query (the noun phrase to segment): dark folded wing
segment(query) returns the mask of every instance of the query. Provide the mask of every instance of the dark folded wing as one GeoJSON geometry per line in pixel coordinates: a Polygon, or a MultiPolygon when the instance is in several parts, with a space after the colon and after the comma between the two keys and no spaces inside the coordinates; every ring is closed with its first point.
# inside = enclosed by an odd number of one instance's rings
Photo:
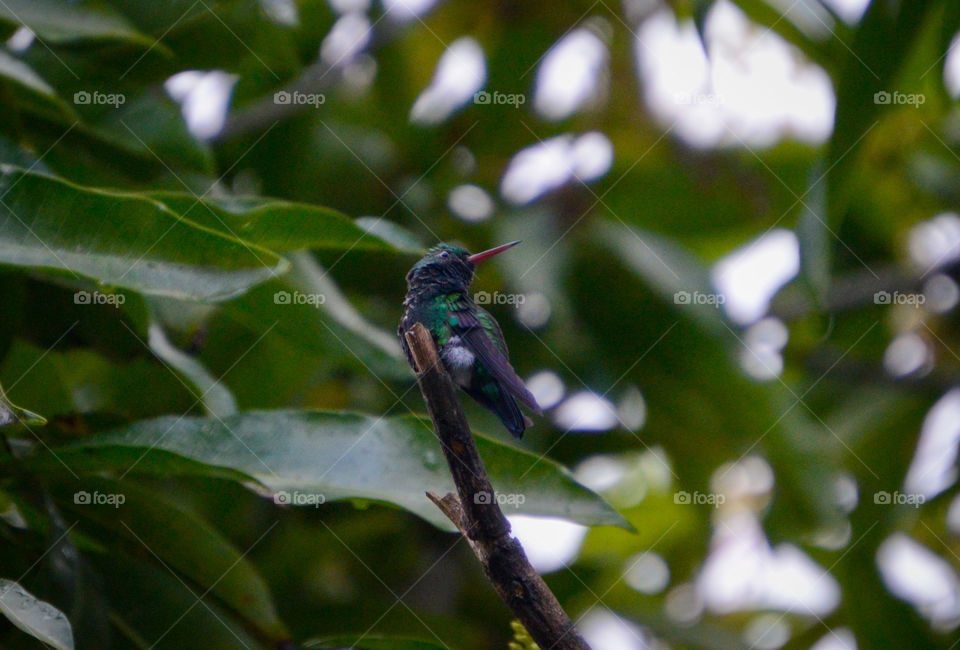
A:
{"type": "Polygon", "coordinates": [[[454,311],[457,321],[455,326],[451,323],[454,334],[460,337],[462,342],[482,361],[490,373],[507,393],[538,414],[542,412],[535,399],[509,363],[507,348],[500,329],[493,317],[483,309],[470,304],[465,299],[458,302],[454,311]]]}

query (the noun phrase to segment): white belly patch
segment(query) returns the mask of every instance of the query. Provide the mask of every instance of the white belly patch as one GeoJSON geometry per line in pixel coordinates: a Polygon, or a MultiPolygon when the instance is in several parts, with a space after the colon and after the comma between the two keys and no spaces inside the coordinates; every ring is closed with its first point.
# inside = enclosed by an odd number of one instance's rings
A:
{"type": "Polygon", "coordinates": [[[475,356],[469,349],[459,344],[460,341],[458,337],[452,337],[445,348],[443,356],[443,359],[447,368],[455,382],[461,386],[469,386],[471,381],[475,356]]]}

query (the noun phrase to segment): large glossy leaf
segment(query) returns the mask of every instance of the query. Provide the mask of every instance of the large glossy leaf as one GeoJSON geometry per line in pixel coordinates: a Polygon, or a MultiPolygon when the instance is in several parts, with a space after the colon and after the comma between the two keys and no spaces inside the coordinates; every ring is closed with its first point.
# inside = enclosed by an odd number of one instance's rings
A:
{"type": "Polygon", "coordinates": [[[355,219],[356,225],[368,233],[388,242],[401,251],[417,255],[421,255],[426,252],[426,248],[414,235],[404,228],[393,222],[381,217],[366,216],[355,219]]]}
{"type": "MultiPolygon", "coordinates": [[[[166,184],[179,188],[192,181],[196,183],[196,191],[207,188],[212,179],[206,178],[214,173],[213,159],[209,146],[191,135],[184,120],[180,107],[169,96],[149,90],[134,92],[123,87],[115,90],[106,84],[104,92],[124,92],[124,103],[118,107],[107,110],[97,106],[83,106],[90,114],[84,114],[84,123],[77,129],[101,142],[138,157],[170,176],[166,184]],[[198,179],[192,174],[205,174],[198,179]]],[[[92,152],[114,163],[108,149],[96,147],[92,152]]],[[[59,150],[55,150],[51,153],[56,156],[59,150]]]]}
{"type": "Polygon", "coordinates": [[[90,554],[90,559],[101,571],[104,578],[104,590],[111,606],[110,615],[117,628],[117,637],[128,639],[135,647],[150,647],[159,650],[204,650],[208,648],[221,648],[225,650],[254,650],[274,646],[256,642],[250,627],[222,607],[212,594],[203,595],[169,570],[140,556],[136,559],[117,548],[108,555],[90,554]]]}
{"type": "MultiPolygon", "coordinates": [[[[150,449],[165,450],[203,463],[247,473],[279,494],[278,501],[297,502],[299,492],[326,501],[345,499],[376,500],[403,507],[448,530],[451,524],[424,495],[425,490],[441,494],[455,489],[429,421],[411,417],[386,418],[329,411],[250,411],[218,420],[207,418],[161,418],[139,422],[88,441],[77,447],[122,471],[150,449]]],[[[627,525],[624,519],[598,496],[577,483],[556,463],[478,435],[478,444],[495,488],[502,493],[524,495],[518,513],[561,517],[587,525],[627,525]]]]}
{"type": "Polygon", "coordinates": [[[122,16],[105,3],[97,0],[82,2],[59,2],[55,0],[5,0],[0,6],[0,20],[26,26],[42,38],[57,43],[67,43],[85,40],[118,40],[152,47],[155,43],[153,39],[139,32],[122,16]]]}
{"type": "Polygon", "coordinates": [[[391,246],[378,236],[363,229],[338,211],[323,207],[274,199],[255,197],[198,197],[180,192],[157,192],[149,195],[168,206],[171,210],[196,222],[275,251],[282,252],[304,249],[357,250],[391,250],[391,246]]]}
{"type": "Polygon", "coordinates": [[[351,304],[336,284],[328,271],[320,266],[308,251],[301,251],[290,254],[292,269],[288,281],[305,293],[323,296],[324,300],[320,307],[337,323],[360,337],[366,342],[378,348],[395,359],[400,359],[401,351],[394,332],[381,329],[368,322],[351,304]]]}
{"type": "Polygon", "coordinates": [[[144,197],[81,187],[58,179],[8,166],[0,166],[0,263],[57,270],[94,279],[103,284],[125,287],[146,293],[198,300],[217,300],[229,298],[286,270],[287,262],[270,251],[205,228],[179,216],[161,203],[144,197]]]}
{"type": "Polygon", "coordinates": [[[215,416],[233,415],[237,410],[236,400],[227,387],[218,379],[214,378],[200,362],[176,347],[169,341],[159,323],[151,323],[148,332],[149,347],[157,357],[186,377],[196,389],[195,393],[197,401],[202,403],[209,414],[215,416]]]}
{"type": "Polygon", "coordinates": [[[7,579],[0,579],[0,611],[17,627],[38,640],[58,650],[73,650],[74,644],[70,623],[64,614],[48,603],[37,598],[18,583],[7,579]]]}
{"type": "MultiPolygon", "coordinates": [[[[56,476],[69,472],[71,477],[95,477],[107,474],[119,476],[130,475],[176,477],[200,477],[235,481],[258,490],[266,491],[266,487],[261,487],[253,477],[243,472],[225,467],[215,466],[160,449],[128,448],[106,453],[83,446],[44,449],[41,445],[34,454],[22,460],[22,464],[34,472],[56,476]]],[[[14,471],[10,461],[0,464],[3,471],[14,471]]]]}
{"type": "MultiPolygon", "coordinates": [[[[252,333],[251,345],[259,336],[264,336],[262,344],[271,345],[274,339],[303,358],[311,360],[318,369],[339,366],[353,367],[367,374],[384,379],[405,379],[410,377],[409,367],[395,348],[388,348],[382,338],[374,334],[380,344],[371,344],[370,336],[365,337],[340,323],[348,321],[353,308],[338,314],[330,314],[331,308],[342,306],[342,297],[327,300],[327,288],[318,289],[325,298],[323,305],[310,304],[298,299],[296,292],[310,294],[318,290],[312,287],[295,288],[283,278],[256,287],[240,298],[224,305],[221,312],[224,319],[240,325],[252,333]]],[[[234,351],[228,350],[230,364],[236,358],[234,351]]],[[[332,283],[331,278],[323,278],[328,288],[332,283]]],[[[259,346],[250,353],[255,356],[259,351],[259,346]]],[[[243,372],[241,367],[233,372],[243,372]]]]}
{"type": "Polygon", "coordinates": [[[169,369],[145,359],[134,359],[124,362],[113,362],[90,350],[50,351],[19,341],[14,342],[0,367],[0,376],[11,385],[14,398],[51,418],[93,413],[133,419],[189,410],[198,398],[169,369]]]}
{"type": "Polygon", "coordinates": [[[75,120],[75,115],[72,109],[58,96],[53,88],[26,63],[10,55],[5,50],[0,50],[0,78],[17,86],[18,88],[16,104],[20,107],[32,108],[38,113],[63,120],[75,120]]]}
{"type": "MultiPolygon", "coordinates": [[[[222,600],[263,632],[280,639],[285,635],[284,627],[277,615],[268,586],[247,556],[247,549],[238,548],[217,530],[194,513],[181,501],[132,481],[116,481],[86,476],[74,489],[79,490],[68,501],[78,516],[92,519],[109,528],[122,537],[130,539],[137,549],[182,573],[202,588],[198,594],[208,591],[222,600]],[[122,495],[124,501],[117,506],[96,503],[90,495],[122,495]],[[88,496],[87,502],[77,501],[76,494],[88,496]]],[[[267,523],[264,533],[272,527],[267,523]]]]}

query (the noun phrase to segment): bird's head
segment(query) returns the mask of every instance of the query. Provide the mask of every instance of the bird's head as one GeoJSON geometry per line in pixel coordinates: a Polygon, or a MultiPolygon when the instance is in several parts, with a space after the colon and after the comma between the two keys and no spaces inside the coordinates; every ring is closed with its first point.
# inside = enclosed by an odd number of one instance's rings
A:
{"type": "Polygon", "coordinates": [[[471,282],[477,265],[495,255],[512,247],[521,242],[515,241],[483,252],[471,255],[466,249],[445,243],[441,243],[431,248],[428,252],[410,271],[406,277],[408,286],[419,284],[435,284],[440,286],[465,290],[471,282]]]}

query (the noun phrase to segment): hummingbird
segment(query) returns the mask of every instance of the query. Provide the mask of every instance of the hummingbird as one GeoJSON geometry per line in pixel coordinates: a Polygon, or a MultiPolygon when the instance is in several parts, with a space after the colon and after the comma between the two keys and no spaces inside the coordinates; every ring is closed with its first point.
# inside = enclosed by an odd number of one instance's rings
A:
{"type": "Polygon", "coordinates": [[[518,402],[540,415],[541,408],[508,361],[508,351],[502,332],[496,320],[470,297],[468,290],[478,264],[520,243],[516,241],[471,255],[466,249],[444,243],[434,246],[406,275],[408,290],[404,302],[404,313],[398,329],[401,344],[411,366],[415,365],[404,335],[416,322],[420,322],[431,334],[444,367],[457,385],[481,405],[495,414],[515,438],[520,439],[532,421],[521,413],[518,402]]]}

